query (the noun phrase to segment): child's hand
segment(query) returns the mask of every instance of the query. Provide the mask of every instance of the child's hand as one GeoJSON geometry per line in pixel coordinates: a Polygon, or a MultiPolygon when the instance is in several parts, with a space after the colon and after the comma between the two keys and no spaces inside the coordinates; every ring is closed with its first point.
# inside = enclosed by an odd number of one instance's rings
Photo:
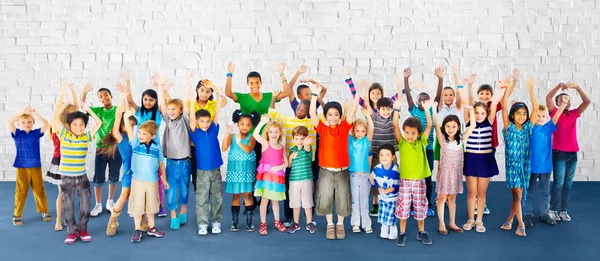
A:
{"type": "Polygon", "coordinates": [[[527,87],[529,90],[533,90],[534,87],[536,82],[533,76],[529,78],[526,83],[527,87]]]}
{"type": "Polygon", "coordinates": [[[170,187],[167,181],[165,179],[163,182],[163,186],[165,190],[168,190],[170,187]]]}
{"type": "Polygon", "coordinates": [[[283,74],[285,70],[286,65],[284,64],[286,63],[279,63],[277,67],[278,67],[278,70],[279,74],[283,74]]]}
{"type": "Polygon", "coordinates": [[[307,72],[307,66],[303,64],[298,70],[299,73],[302,74],[307,72]]]}
{"type": "Polygon", "coordinates": [[[471,74],[468,79],[468,84],[472,84],[471,85],[476,81],[477,74],[471,74]]]}
{"type": "Polygon", "coordinates": [[[121,82],[117,82],[115,86],[115,87],[121,95],[122,97],[120,98],[124,98],[126,97],[122,94],[124,94],[126,90],[126,85],[121,82]]]}
{"type": "Polygon", "coordinates": [[[362,107],[361,110],[362,114],[367,117],[371,117],[371,112],[370,114],[369,110],[364,107],[362,107]]]}
{"type": "Polygon", "coordinates": [[[313,139],[310,137],[306,137],[304,141],[304,145],[306,146],[310,146],[312,143],[313,139]]]}
{"type": "Polygon", "coordinates": [[[187,77],[186,76],[186,80],[185,82],[187,87],[189,87],[193,79],[193,75],[194,77],[193,73],[189,73],[187,77]]]}
{"type": "Polygon", "coordinates": [[[290,159],[292,159],[292,160],[297,158],[297,152],[292,152],[294,153],[290,154],[290,159]]]}
{"type": "Polygon", "coordinates": [[[346,75],[350,75],[350,70],[348,66],[344,66],[344,74],[346,75]]]}
{"type": "Polygon", "coordinates": [[[386,195],[387,193],[386,194],[385,189],[380,187],[379,189],[378,187],[379,194],[386,195]]]}
{"type": "MultiPolygon", "coordinates": [[[[93,87],[93,84],[90,82],[88,82],[84,84],[84,88],[83,91],[84,93],[88,93],[88,92],[92,91],[93,87]]],[[[69,86],[73,86],[73,83],[71,82],[67,82],[66,85],[69,86]]]]}
{"type": "Polygon", "coordinates": [[[84,111],[88,111],[90,108],[89,104],[85,103],[87,102],[83,102],[81,103],[81,107],[84,111]]]}
{"type": "Polygon", "coordinates": [[[128,73],[124,72],[121,72],[119,75],[120,78],[126,81],[130,81],[130,77],[128,73]]]}
{"type": "Polygon", "coordinates": [[[443,78],[444,71],[445,69],[445,65],[444,63],[440,63],[435,69],[434,71],[436,76],[440,79],[443,78]]]}
{"type": "Polygon", "coordinates": [[[277,91],[273,91],[272,94],[272,100],[276,100],[278,96],[282,93],[282,90],[275,90],[277,91]]]}
{"type": "Polygon", "coordinates": [[[30,115],[36,115],[37,114],[37,110],[35,108],[31,107],[30,108],[30,115]]]}
{"type": "Polygon", "coordinates": [[[320,84],[315,84],[311,89],[312,92],[315,93],[321,93],[322,87],[320,84]]]}
{"type": "Polygon", "coordinates": [[[125,118],[129,118],[129,117],[134,115],[135,114],[135,110],[134,108],[130,108],[126,110],[124,114],[125,118]]]}
{"type": "Polygon", "coordinates": [[[430,100],[426,100],[422,102],[422,104],[423,108],[427,110],[431,108],[433,106],[433,102],[430,100]]]}
{"type": "Polygon", "coordinates": [[[235,69],[235,64],[233,62],[229,62],[228,65],[228,73],[233,73],[235,69]]]}
{"type": "Polygon", "coordinates": [[[519,81],[520,77],[520,70],[518,68],[514,68],[512,72],[512,76],[515,81],[519,81]]]}
{"type": "Polygon", "coordinates": [[[402,86],[403,82],[403,80],[401,76],[396,76],[394,80],[394,84],[396,84],[398,86],[402,86]]]}
{"type": "Polygon", "coordinates": [[[394,103],[394,109],[400,110],[403,103],[403,99],[399,99],[401,98],[397,99],[394,103]]]}
{"type": "Polygon", "coordinates": [[[409,78],[411,76],[412,72],[411,68],[409,67],[408,67],[404,69],[404,78],[409,78]]]}
{"type": "Polygon", "coordinates": [[[232,134],[233,132],[233,126],[231,125],[227,125],[226,128],[226,134],[232,134]]]}
{"type": "Polygon", "coordinates": [[[357,93],[360,93],[366,89],[367,89],[371,86],[371,82],[367,80],[360,80],[358,84],[359,88],[358,90],[357,88],[357,93]]]}
{"type": "Polygon", "coordinates": [[[469,111],[473,110],[473,106],[469,105],[468,105],[464,108],[468,111],[466,112],[471,112],[469,111]]]}
{"type": "Polygon", "coordinates": [[[562,91],[564,91],[568,89],[568,85],[567,84],[560,82],[562,83],[559,83],[561,90],[562,91]]]}
{"type": "Polygon", "coordinates": [[[29,106],[25,107],[20,113],[21,115],[26,114],[31,114],[31,107],[29,106]]]}
{"type": "Polygon", "coordinates": [[[570,89],[575,89],[579,87],[579,86],[576,82],[570,81],[567,84],[567,88],[570,89]]]}
{"type": "Polygon", "coordinates": [[[452,64],[452,71],[454,75],[458,75],[458,69],[459,71],[458,65],[454,64],[452,64]]]}
{"type": "Polygon", "coordinates": [[[563,95],[561,98],[562,102],[561,100],[561,106],[566,106],[570,100],[570,97],[567,95],[563,95]]]}
{"type": "Polygon", "coordinates": [[[261,119],[260,123],[263,123],[264,124],[270,121],[270,119],[268,115],[267,114],[263,114],[261,117],[261,119]]]}
{"type": "Polygon", "coordinates": [[[302,78],[301,80],[300,78],[300,83],[304,83],[313,82],[313,79],[309,78],[302,78]]]}
{"type": "Polygon", "coordinates": [[[165,91],[167,91],[174,87],[174,83],[171,81],[167,80],[167,81],[162,84],[164,85],[162,85],[165,91]]]}
{"type": "Polygon", "coordinates": [[[158,72],[154,72],[151,76],[152,84],[152,86],[156,87],[160,86],[159,85],[160,76],[158,72]]]}
{"type": "MultiPolygon", "coordinates": [[[[74,83],[73,82],[69,82],[67,85],[67,86],[70,90],[74,92],[76,91],[74,85],[74,83]]],[[[92,86],[94,85],[90,82],[89,82],[85,84],[93,85],[92,86]]]]}

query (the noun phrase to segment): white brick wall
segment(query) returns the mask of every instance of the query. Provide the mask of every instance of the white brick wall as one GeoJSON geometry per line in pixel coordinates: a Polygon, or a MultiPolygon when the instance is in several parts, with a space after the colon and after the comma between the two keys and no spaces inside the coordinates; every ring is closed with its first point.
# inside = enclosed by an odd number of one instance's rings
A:
{"type": "MultiPolygon", "coordinates": [[[[128,71],[132,74],[135,100],[149,84],[149,76],[152,71],[158,71],[177,78],[178,89],[172,92],[173,96],[181,96],[185,76],[191,71],[224,86],[227,61],[234,61],[238,64],[234,78],[234,89],[245,93],[244,75],[252,69],[264,74],[264,90],[270,91],[281,88],[275,65],[280,62],[288,63],[288,79],[302,63],[310,67],[308,76],[326,84],[330,88],[328,98],[334,100],[346,99],[350,97],[343,80],[343,66],[353,67],[354,79],[368,78],[383,83],[388,95],[394,92],[393,79],[407,64],[413,67],[412,81],[424,81],[427,92],[434,96],[435,80],[432,68],[443,59],[460,65],[462,77],[472,72],[478,73],[478,82],[491,83],[517,65],[524,74],[536,76],[538,97],[542,102],[548,90],[560,81],[576,80],[593,101],[599,101],[600,69],[600,1],[590,0],[491,0],[434,1],[424,0],[403,1],[343,0],[203,0],[105,0],[101,1],[31,0],[1,0],[0,43],[0,116],[6,123],[9,117],[28,104],[35,106],[47,117],[51,115],[61,76],[75,81],[80,91],[84,81],[94,80],[96,87],[113,87],[119,71],[128,71]]],[[[600,127],[599,107],[593,103],[579,121],[580,153],[576,180],[600,180],[600,174],[592,169],[600,167],[600,134],[592,129],[600,127]]],[[[0,180],[14,179],[15,172],[11,165],[16,150],[6,128],[0,128],[0,180]]],[[[43,148],[44,172],[51,157],[51,141],[45,137],[43,148]]],[[[528,100],[522,88],[516,91],[515,100],[528,100]]],[[[501,148],[497,157],[502,170],[504,161],[501,148]]],[[[226,115],[237,106],[230,102],[226,115]]],[[[92,93],[89,100],[99,105],[92,93]]],[[[574,105],[582,100],[575,94],[574,105]]]]}

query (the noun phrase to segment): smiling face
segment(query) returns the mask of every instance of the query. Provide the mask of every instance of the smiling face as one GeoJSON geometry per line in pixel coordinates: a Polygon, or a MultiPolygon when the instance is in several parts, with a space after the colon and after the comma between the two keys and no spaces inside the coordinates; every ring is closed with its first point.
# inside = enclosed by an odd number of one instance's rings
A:
{"type": "Polygon", "coordinates": [[[479,101],[486,102],[486,103],[490,101],[492,97],[492,93],[488,90],[482,90],[478,92],[478,97],[479,101]]]}
{"type": "Polygon", "coordinates": [[[271,141],[278,141],[281,136],[281,130],[277,127],[273,126],[269,128],[267,134],[270,142],[271,141]]]}
{"type": "Polygon", "coordinates": [[[297,107],[295,113],[295,114],[298,119],[302,119],[306,118],[309,112],[309,107],[303,103],[300,103],[297,107]]]}
{"type": "Polygon", "coordinates": [[[243,117],[242,119],[241,117],[238,123],[238,128],[241,134],[248,134],[252,128],[253,126],[253,125],[250,119],[246,117],[243,117]]]}
{"type": "Polygon", "coordinates": [[[298,99],[301,100],[311,99],[311,92],[309,88],[307,87],[306,87],[299,89],[297,92],[298,99]]]}
{"type": "Polygon", "coordinates": [[[149,95],[144,95],[143,98],[143,106],[146,110],[150,110],[154,107],[156,103],[156,99],[153,98],[149,95]]]}
{"type": "Polygon", "coordinates": [[[294,144],[298,147],[302,147],[306,138],[306,136],[300,135],[296,135],[292,138],[294,139],[294,144]]]}
{"type": "Polygon", "coordinates": [[[395,154],[391,151],[387,149],[381,149],[378,154],[380,163],[381,163],[385,166],[390,166],[395,159],[395,154]]]}
{"type": "Polygon", "coordinates": [[[173,120],[177,119],[182,113],[182,111],[180,107],[174,104],[171,104],[167,106],[167,114],[170,119],[173,120]]]}
{"type": "Polygon", "coordinates": [[[104,105],[102,106],[110,107],[112,104],[112,96],[108,93],[110,92],[102,90],[97,93],[97,94],[99,101],[104,105]]]}
{"type": "Polygon", "coordinates": [[[207,131],[209,128],[212,122],[211,123],[210,117],[204,116],[200,117],[199,116],[196,120],[197,124],[196,124],[198,128],[199,128],[204,131],[207,131]]]}
{"type": "Polygon", "coordinates": [[[151,133],[142,128],[141,127],[138,131],[138,139],[140,142],[141,143],[147,144],[148,143],[153,139],[154,139],[155,135],[149,134],[151,133]]]}
{"type": "Polygon", "coordinates": [[[392,115],[393,109],[390,107],[381,107],[383,108],[379,108],[379,115],[383,118],[387,119],[392,115]]]}
{"type": "Polygon", "coordinates": [[[200,101],[204,101],[205,102],[209,100],[211,95],[212,95],[212,89],[208,88],[204,86],[199,87],[201,88],[197,88],[197,97],[200,101]]]}
{"type": "Polygon", "coordinates": [[[404,126],[403,128],[404,134],[404,138],[410,143],[415,142],[417,139],[419,135],[418,129],[415,127],[408,126],[404,126]]]}
{"type": "Polygon", "coordinates": [[[326,114],[326,119],[330,127],[334,127],[338,125],[340,121],[341,117],[341,116],[340,112],[336,109],[334,108],[332,108],[328,110],[326,114]]]}
{"type": "Polygon", "coordinates": [[[480,123],[484,121],[487,117],[488,116],[487,113],[486,109],[482,106],[478,106],[474,108],[474,110],[476,122],[480,123]]]}
{"type": "Polygon", "coordinates": [[[357,139],[361,139],[366,136],[367,132],[367,131],[366,127],[362,124],[357,124],[354,130],[353,136],[357,139]]]}
{"type": "Polygon", "coordinates": [[[86,125],[83,119],[79,118],[77,118],[73,120],[69,126],[71,132],[76,136],[80,136],[85,132],[86,126],[86,125]]]}
{"type": "Polygon", "coordinates": [[[253,94],[258,94],[260,93],[260,89],[262,85],[260,78],[256,77],[249,77],[247,81],[247,85],[250,89],[250,92],[253,94]]]}
{"type": "Polygon", "coordinates": [[[380,98],[381,100],[382,95],[382,91],[377,88],[373,89],[369,92],[369,98],[375,105],[380,98]]]}
{"type": "Polygon", "coordinates": [[[537,115],[536,124],[541,126],[545,124],[548,120],[549,117],[548,112],[547,110],[539,110],[537,115]]]}
{"type": "Polygon", "coordinates": [[[528,117],[528,113],[526,109],[524,108],[519,108],[518,110],[513,113],[514,124],[518,126],[521,126],[527,121],[528,117]]]}
{"type": "Polygon", "coordinates": [[[20,129],[28,133],[28,132],[32,130],[33,127],[35,122],[33,117],[30,115],[23,115],[19,118],[18,123],[18,125],[20,129]]]}
{"type": "Polygon", "coordinates": [[[443,96],[443,100],[445,105],[450,106],[454,103],[454,93],[453,89],[449,88],[451,89],[444,89],[442,94],[443,96]]]}
{"type": "Polygon", "coordinates": [[[444,130],[447,135],[450,139],[451,140],[456,140],[456,134],[458,133],[459,129],[459,128],[458,124],[454,121],[448,121],[444,126],[444,130]]]}

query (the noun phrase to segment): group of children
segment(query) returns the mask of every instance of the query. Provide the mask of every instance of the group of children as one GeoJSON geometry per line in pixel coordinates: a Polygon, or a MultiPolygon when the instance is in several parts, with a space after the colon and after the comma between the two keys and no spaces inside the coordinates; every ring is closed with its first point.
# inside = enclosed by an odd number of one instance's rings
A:
{"type": "Polygon", "coordinates": [[[120,92],[120,103],[114,107],[111,89],[99,88],[97,95],[102,107],[88,107],[85,95],[94,88],[91,83],[85,84],[80,106],[72,83],[63,81],[51,123],[46,122],[33,108],[28,107],[12,118],[8,124],[17,148],[15,163],[17,174],[13,225],[22,226],[21,216],[29,184],[34,192],[37,210],[48,223],[52,218],[48,210],[41,169],[39,138],[49,129],[54,145],[54,154],[47,176],[59,189],[55,230],[62,230],[62,214],[68,231],[65,243],[72,244],[78,239],[91,241],[86,225],[90,217],[102,213],[102,189],[107,165],[109,174],[109,191],[106,207],[111,213],[105,234],[116,235],[118,219],[126,202],[136,225],[131,242],[140,242],[144,231],[148,236],[163,237],[164,233],[155,224],[153,215],[167,216],[162,194],[167,196],[166,208],[170,213],[170,229],[176,230],[187,223],[187,207],[190,181],[195,191],[198,234],[221,233],[223,193],[221,168],[223,161],[221,153],[227,151],[226,192],[232,194],[230,232],[239,231],[239,215],[243,198],[247,232],[254,231],[253,219],[255,207],[259,205],[260,235],[267,235],[267,208],[271,203],[275,230],[292,234],[300,229],[300,212],[304,209],[307,230],[311,233],[318,231],[312,212],[326,217],[326,239],[345,239],[344,218],[350,214],[353,233],[373,232],[369,209],[369,196],[373,194],[377,220],[381,225],[380,237],[396,241],[397,246],[404,246],[407,238],[406,221],[412,215],[418,222],[417,240],[425,244],[433,244],[424,227],[425,217],[435,215],[431,202],[436,201],[440,235],[474,229],[481,233],[486,231],[483,219],[487,187],[491,178],[499,173],[494,153],[498,144],[496,112],[501,109],[506,160],[506,182],[513,195],[511,211],[502,229],[511,230],[515,214],[518,222],[517,235],[526,236],[525,227],[533,226],[532,194],[538,190],[542,193],[540,219],[549,224],[570,220],[567,210],[577,156],[576,120],[591,102],[576,83],[559,84],[546,97],[547,107],[538,104],[534,93],[535,79],[525,82],[532,101],[531,112],[525,103],[516,102],[509,106],[509,98],[521,77],[517,69],[498,84],[500,94],[493,95],[494,89],[488,84],[481,85],[477,91],[479,101],[475,102],[472,92],[475,75],[463,80],[467,90],[459,82],[458,69],[453,65],[454,87],[443,87],[444,65],[435,68],[438,85],[434,101],[426,92],[419,93],[415,102],[411,94],[410,67],[394,81],[399,93],[391,98],[384,97],[382,84],[361,81],[355,86],[348,69],[346,82],[354,96],[352,103],[343,105],[335,101],[323,102],[327,89],[312,79],[297,79],[308,69],[303,65],[288,84],[285,74],[285,64],[277,66],[283,86],[281,91],[261,92],[262,78],[257,72],[248,73],[246,80],[250,93],[232,92],[232,79],[236,65],[229,63],[224,94],[208,78],[198,82],[193,93],[190,86],[194,75],[187,76],[184,100],[170,97],[169,92],[174,84],[159,74],[152,75],[153,88],[143,91],[140,106],[132,100],[130,77],[124,73],[114,88],[120,92]],[[88,144],[94,140],[97,147],[93,180],[96,204],[92,208],[90,183],[84,170],[88,144]],[[455,223],[456,195],[463,193],[463,174],[467,184],[468,221],[461,228],[455,223]],[[227,103],[226,97],[240,104],[240,109],[233,112],[222,143],[218,140],[220,112],[227,103]],[[553,97],[561,89],[576,89],[584,101],[579,108],[570,110],[570,98],[565,92],[553,97]],[[293,117],[275,111],[275,103],[287,98],[295,113],[293,117]],[[80,219],[78,225],[74,218],[74,192],[80,197],[80,219]],[[436,178],[436,199],[432,200],[432,174],[435,161],[439,161],[436,178]],[[399,122],[404,93],[411,116],[399,122]],[[117,202],[113,198],[120,172],[122,189],[117,202]],[[33,130],[34,116],[43,122],[42,128],[33,130]],[[285,221],[280,218],[279,201],[284,201],[285,221]],[[64,103],[66,88],[71,90],[72,102],[64,103]],[[94,120],[94,128],[85,131],[90,115],[94,120]],[[445,224],[445,205],[449,211],[449,225],[445,224]],[[359,105],[366,120],[356,117],[359,105]],[[550,190],[550,172],[554,172],[554,184],[550,190]],[[297,81],[301,83],[294,94],[292,90],[297,81]],[[161,124],[165,130],[159,139],[161,124]],[[334,224],[334,203],[337,220],[334,224]],[[320,106],[323,114],[316,114],[320,106]]]}

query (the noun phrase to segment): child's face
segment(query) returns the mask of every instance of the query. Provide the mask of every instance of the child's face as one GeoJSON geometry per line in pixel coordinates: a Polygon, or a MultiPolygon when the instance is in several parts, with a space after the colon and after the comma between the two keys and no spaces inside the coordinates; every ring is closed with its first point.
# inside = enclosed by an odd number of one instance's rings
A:
{"type": "Polygon", "coordinates": [[[423,103],[424,102],[430,100],[430,99],[429,95],[423,94],[421,95],[419,95],[418,98],[417,105],[419,109],[424,110],[423,103]]]}
{"type": "Polygon", "coordinates": [[[278,141],[279,137],[281,136],[281,132],[279,128],[275,127],[271,127],[270,129],[269,127],[268,133],[269,141],[278,141]]]}
{"type": "Polygon", "coordinates": [[[445,133],[452,139],[454,139],[454,138],[457,133],[459,129],[459,128],[458,124],[454,121],[448,121],[444,126],[445,133]]]}
{"type": "Polygon", "coordinates": [[[303,88],[297,93],[298,95],[299,100],[302,100],[311,99],[311,93],[309,88],[303,88]]]}
{"type": "Polygon", "coordinates": [[[248,134],[252,128],[253,126],[253,125],[250,119],[245,117],[243,118],[241,118],[238,123],[238,128],[241,134],[248,134]]]}
{"type": "Polygon", "coordinates": [[[390,151],[386,149],[383,149],[379,151],[379,160],[383,165],[388,166],[392,164],[392,163],[395,159],[395,155],[390,151]]]}
{"type": "Polygon", "coordinates": [[[250,89],[250,92],[254,94],[256,94],[260,93],[260,89],[262,85],[262,83],[258,77],[252,77],[247,80],[247,85],[250,89]]]}
{"type": "Polygon", "coordinates": [[[379,108],[379,115],[383,118],[387,119],[392,115],[393,109],[390,107],[381,107],[383,108],[379,108]]]}
{"type": "Polygon", "coordinates": [[[301,135],[297,135],[295,136],[294,137],[294,144],[299,147],[303,146],[304,142],[306,138],[306,136],[301,135]]]}
{"type": "Polygon", "coordinates": [[[450,106],[453,104],[454,100],[454,91],[451,89],[445,89],[443,92],[443,96],[444,104],[448,105],[446,106],[450,106]]]}
{"type": "Polygon", "coordinates": [[[29,116],[21,116],[18,121],[18,124],[19,128],[26,132],[28,132],[32,130],[34,124],[34,120],[33,117],[29,116]]]}
{"type": "Polygon", "coordinates": [[[197,127],[204,131],[207,131],[209,128],[212,122],[211,123],[210,117],[200,117],[196,119],[197,121],[197,127]]]}
{"type": "Polygon", "coordinates": [[[338,125],[340,121],[341,116],[339,111],[336,109],[332,108],[328,110],[326,115],[326,119],[329,125],[329,126],[334,127],[338,125]]]}
{"type": "Polygon", "coordinates": [[[481,106],[478,106],[474,108],[475,112],[475,116],[476,122],[480,123],[484,121],[487,117],[487,113],[485,109],[481,106]]]}
{"type": "MultiPolygon", "coordinates": [[[[566,100],[562,98],[567,97],[569,96],[565,94],[564,94],[558,99],[557,106],[560,107],[565,101],[566,100]]],[[[571,105],[571,101],[569,98],[566,102],[567,104],[565,108],[565,111],[568,111],[571,105]]]]}
{"type": "Polygon", "coordinates": [[[482,91],[478,92],[478,99],[483,102],[487,102],[486,103],[490,101],[492,97],[492,93],[488,90],[480,90],[482,91]]]}
{"type": "Polygon", "coordinates": [[[156,103],[156,99],[155,99],[148,95],[144,95],[143,98],[143,107],[148,110],[151,110],[153,108],[156,103]]]}
{"type": "Polygon", "coordinates": [[[403,128],[405,140],[411,143],[416,141],[419,135],[418,129],[415,127],[413,127],[407,126],[403,128]]]}
{"type": "Polygon", "coordinates": [[[546,121],[547,123],[549,117],[547,109],[542,111],[540,110],[537,115],[536,124],[537,125],[541,125],[539,126],[546,124],[546,121]]]}
{"type": "Polygon", "coordinates": [[[523,109],[525,108],[520,108],[513,114],[514,122],[515,124],[520,126],[520,125],[524,124],[527,119],[528,115],[527,110],[523,109]]]}
{"type": "Polygon", "coordinates": [[[69,126],[71,132],[77,136],[78,136],[82,135],[85,131],[86,126],[84,121],[82,120],[84,119],[74,119],[69,126]]]}
{"type": "Polygon", "coordinates": [[[167,106],[167,114],[170,119],[173,120],[179,117],[182,113],[182,111],[179,106],[175,105],[176,104],[172,104],[167,106]]]}
{"type": "Polygon", "coordinates": [[[369,98],[373,103],[377,103],[378,100],[381,99],[382,95],[381,91],[378,89],[374,89],[369,92],[369,98]]]}
{"type": "Polygon", "coordinates": [[[104,106],[110,106],[112,103],[112,96],[106,91],[99,91],[97,94],[99,100],[103,105],[104,106]]]}
{"type": "Polygon", "coordinates": [[[139,129],[138,132],[138,139],[140,142],[141,143],[145,143],[145,144],[149,143],[153,138],[154,140],[155,135],[151,135],[150,133],[143,129],[139,129]]]}
{"type": "Polygon", "coordinates": [[[295,112],[295,116],[300,119],[302,119],[306,118],[308,113],[309,113],[309,107],[306,105],[302,103],[300,103],[297,107],[295,112]]]}
{"type": "Polygon", "coordinates": [[[355,138],[357,139],[361,139],[366,136],[367,132],[367,131],[364,125],[361,124],[357,124],[355,128],[354,135],[355,138]]]}
{"type": "Polygon", "coordinates": [[[198,96],[201,101],[208,101],[210,97],[212,94],[212,89],[208,88],[204,86],[201,86],[201,87],[197,89],[197,92],[198,96]]]}

